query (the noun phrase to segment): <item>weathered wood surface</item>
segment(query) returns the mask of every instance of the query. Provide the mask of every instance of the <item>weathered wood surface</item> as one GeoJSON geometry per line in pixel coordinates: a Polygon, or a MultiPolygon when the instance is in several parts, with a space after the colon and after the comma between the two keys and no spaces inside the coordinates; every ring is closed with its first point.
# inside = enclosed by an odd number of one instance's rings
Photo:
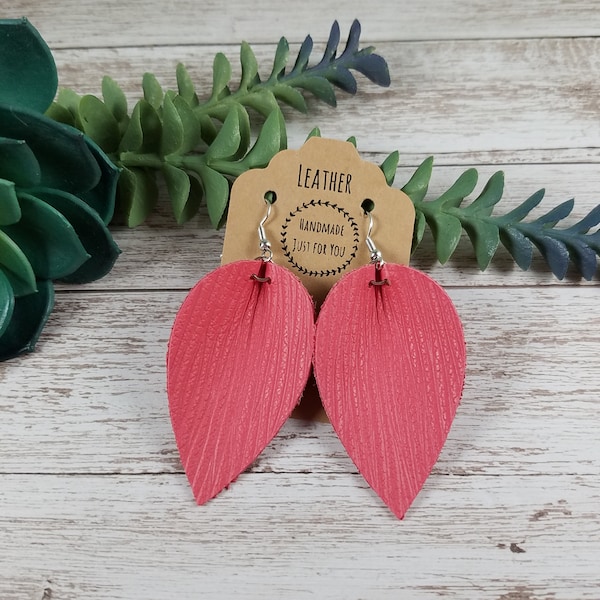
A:
{"type": "MultiPolygon", "coordinates": [[[[413,164],[431,153],[447,164],[472,162],[472,154],[481,155],[495,162],[598,162],[600,158],[597,141],[600,137],[600,80],[595,76],[600,68],[600,39],[591,38],[432,41],[408,43],[378,42],[375,49],[388,60],[392,82],[389,88],[376,87],[360,76],[358,97],[354,99],[340,91],[337,110],[316,101],[309,101],[311,111],[304,116],[289,109],[289,145],[299,145],[317,123],[325,136],[356,136],[360,150],[367,152],[389,152],[397,150],[413,164]]],[[[222,51],[232,63],[234,81],[239,81],[239,43],[234,45],[69,49],[57,51],[55,55],[63,85],[88,93],[99,93],[102,74],[108,74],[121,84],[131,99],[140,97],[142,74],[151,70],[166,87],[175,87],[175,68],[178,62],[186,64],[200,94],[209,95],[212,83],[212,61],[216,52],[222,51]]],[[[254,47],[262,74],[269,75],[276,44],[276,35],[272,43],[254,47]]],[[[315,43],[315,63],[325,43],[315,43]]],[[[293,58],[300,45],[296,44],[290,48],[293,58]]]]}
{"type": "MultiPolygon", "coordinates": [[[[88,286],[59,286],[56,308],[34,354],[0,365],[0,598],[10,600],[242,598],[406,599],[583,600],[600,598],[600,310],[597,279],[583,283],[574,271],[559,283],[537,258],[532,271],[522,273],[502,251],[487,272],[480,273],[466,242],[445,267],[435,264],[430,241],[418,250],[413,263],[446,286],[464,322],[468,349],[467,380],[463,400],[439,462],[404,521],[398,522],[362,480],[328,424],[289,421],[253,466],[226,492],[203,507],[196,507],[176,453],[165,394],[164,357],[172,320],[188,288],[218,263],[223,233],[210,230],[205,215],[180,228],[173,225],[166,202],[147,224],[134,231],[115,227],[115,236],[124,252],[109,277],[88,286]]],[[[185,62],[201,90],[210,87],[212,56],[220,50],[230,58],[237,74],[237,46],[243,38],[254,45],[261,66],[267,71],[278,36],[286,35],[295,49],[308,32],[322,49],[333,18],[339,18],[343,39],[355,15],[362,20],[365,43],[374,43],[390,64],[393,85],[385,91],[360,78],[358,98],[340,95],[337,110],[311,101],[308,116],[288,112],[290,147],[297,147],[314,125],[336,138],[355,135],[366,158],[379,162],[392,150],[400,150],[399,186],[429,153],[437,157],[430,192],[441,192],[468,166],[480,168],[481,184],[497,169],[506,172],[506,198],[497,210],[508,211],[540,187],[547,188],[546,206],[576,197],[572,223],[600,202],[600,17],[595,2],[550,1],[492,3],[483,1],[306,3],[293,10],[269,0],[251,3],[15,1],[0,0],[2,16],[28,16],[54,48],[62,85],[97,94],[103,73],[122,83],[131,101],[139,97],[142,72],[154,71],[165,85],[173,85],[176,62],[185,62]]]]}
{"type": "Polygon", "coordinates": [[[243,0],[232,0],[225,5],[217,0],[205,0],[201,3],[190,0],[131,0],[126,3],[116,0],[69,0],[38,2],[34,0],[3,1],[3,12],[28,16],[40,24],[40,29],[52,45],[58,48],[144,46],[187,44],[198,46],[206,44],[237,43],[241,40],[258,43],[274,43],[284,34],[290,41],[301,41],[308,33],[321,40],[327,35],[330,24],[337,19],[342,27],[348,28],[355,17],[362,21],[367,41],[525,38],[594,36],[600,34],[600,24],[595,3],[589,0],[538,0],[531,2],[508,0],[502,3],[491,3],[486,0],[438,0],[427,4],[381,0],[366,3],[360,0],[347,0],[341,8],[337,3],[307,0],[292,7],[265,0],[249,4],[243,0]]]}

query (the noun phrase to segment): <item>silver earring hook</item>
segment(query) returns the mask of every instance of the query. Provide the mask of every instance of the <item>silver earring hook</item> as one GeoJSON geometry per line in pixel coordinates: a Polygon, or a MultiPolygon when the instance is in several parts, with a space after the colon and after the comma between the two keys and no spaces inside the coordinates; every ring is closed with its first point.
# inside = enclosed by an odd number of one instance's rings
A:
{"type": "Polygon", "coordinates": [[[380,250],[376,246],[371,237],[372,229],[373,231],[374,222],[373,217],[370,211],[368,212],[365,211],[365,213],[369,218],[369,225],[367,235],[365,241],[370,254],[371,263],[375,265],[377,269],[381,269],[385,263],[380,250]]]}
{"type": "Polygon", "coordinates": [[[376,246],[371,237],[374,225],[374,221],[371,210],[365,210],[365,215],[368,215],[369,219],[369,226],[365,242],[370,253],[371,264],[375,265],[375,278],[369,282],[369,286],[381,286],[390,285],[388,278],[382,278],[382,270],[384,265],[386,264],[381,252],[376,246]]]}
{"type": "Polygon", "coordinates": [[[257,259],[262,261],[258,274],[252,274],[250,278],[259,283],[271,283],[271,277],[266,275],[266,271],[267,263],[272,262],[273,253],[271,247],[271,245],[266,236],[264,226],[270,215],[272,202],[271,204],[265,196],[265,201],[267,205],[267,210],[265,215],[259,224],[258,229],[259,247],[261,251],[261,255],[257,259]]]}
{"type": "Polygon", "coordinates": [[[271,262],[273,254],[271,247],[271,245],[266,236],[264,225],[270,216],[272,204],[265,198],[265,202],[267,205],[267,210],[266,214],[260,222],[258,227],[259,247],[261,251],[261,255],[259,258],[265,262],[271,262]]]}

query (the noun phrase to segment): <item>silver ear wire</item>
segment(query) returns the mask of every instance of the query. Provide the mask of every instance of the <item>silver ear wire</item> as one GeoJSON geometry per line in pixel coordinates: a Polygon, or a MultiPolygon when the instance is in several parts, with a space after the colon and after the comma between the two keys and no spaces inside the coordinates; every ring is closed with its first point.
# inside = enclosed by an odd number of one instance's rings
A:
{"type": "Polygon", "coordinates": [[[261,251],[261,255],[259,258],[263,260],[264,262],[268,262],[272,260],[273,253],[271,247],[271,245],[266,236],[264,225],[268,219],[270,215],[271,209],[272,204],[265,198],[265,202],[267,205],[267,210],[266,214],[260,222],[258,227],[259,247],[261,251]]]}
{"type": "Polygon", "coordinates": [[[369,225],[367,235],[365,241],[370,254],[371,263],[375,265],[377,269],[381,269],[385,263],[380,250],[376,247],[371,237],[372,232],[374,223],[373,217],[370,210],[369,212],[365,211],[365,213],[369,218],[369,225]]]}
{"type": "Polygon", "coordinates": [[[366,209],[364,214],[369,216],[369,226],[365,241],[370,254],[371,264],[375,265],[375,278],[369,282],[369,286],[379,286],[390,285],[388,278],[382,278],[382,274],[381,272],[386,261],[383,259],[381,251],[377,248],[371,237],[372,231],[373,231],[374,221],[372,214],[372,209],[368,211],[366,209]]]}
{"type": "Polygon", "coordinates": [[[267,238],[264,226],[270,215],[272,202],[271,204],[265,196],[265,202],[267,205],[267,210],[265,215],[260,222],[257,230],[259,241],[259,247],[261,251],[261,255],[256,259],[262,261],[258,274],[252,274],[250,278],[259,283],[271,283],[271,277],[266,275],[266,264],[272,261],[273,254],[270,243],[267,238]]]}

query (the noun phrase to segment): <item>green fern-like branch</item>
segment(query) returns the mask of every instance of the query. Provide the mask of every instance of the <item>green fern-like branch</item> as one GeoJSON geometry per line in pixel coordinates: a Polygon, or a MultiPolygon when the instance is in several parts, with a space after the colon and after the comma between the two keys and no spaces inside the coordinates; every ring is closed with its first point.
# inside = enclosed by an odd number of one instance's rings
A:
{"type": "MultiPolygon", "coordinates": [[[[477,169],[471,168],[462,173],[451,187],[436,199],[425,201],[433,169],[433,157],[427,157],[401,189],[409,196],[415,208],[415,224],[413,232],[412,253],[420,245],[428,226],[433,236],[437,258],[443,265],[450,259],[457,247],[464,229],[472,243],[479,268],[483,271],[488,267],[500,243],[507,249],[521,269],[526,270],[531,266],[534,247],[538,249],[553,273],[559,279],[564,279],[571,260],[585,279],[592,280],[597,268],[597,258],[600,254],[600,230],[588,233],[600,223],[600,204],[581,220],[568,228],[560,229],[555,226],[572,213],[574,200],[568,200],[533,221],[523,221],[536,206],[540,205],[546,190],[540,189],[517,207],[505,215],[497,216],[492,215],[493,208],[501,201],[504,189],[504,174],[500,171],[493,174],[477,197],[464,207],[463,202],[475,189],[478,179],[477,169]]],[[[394,151],[379,165],[389,186],[393,186],[399,162],[399,152],[394,151]]],[[[315,128],[309,133],[308,138],[321,135],[319,128],[315,128]]],[[[346,140],[356,146],[356,139],[351,137],[346,140]]]]}
{"type": "Polygon", "coordinates": [[[344,50],[337,55],[340,38],[338,22],[334,23],[322,58],[315,66],[308,65],[313,49],[312,39],[309,35],[302,44],[292,68],[286,72],[289,56],[289,43],[282,37],[276,50],[271,73],[264,80],[259,76],[257,59],[248,44],[242,43],[240,54],[242,73],[240,82],[234,90],[231,84],[232,70],[229,60],[220,52],[214,58],[212,90],[202,102],[185,67],[179,64],[176,71],[177,90],[164,91],[154,75],[144,74],[142,86],[144,95],[129,114],[125,94],[112,78],[104,77],[102,84],[102,100],[92,95],[80,96],[68,89],[62,89],[47,114],[56,120],[75,126],[92,138],[121,170],[116,210],[132,228],[143,222],[152,210],[158,198],[157,172],[163,176],[177,222],[182,223],[190,219],[204,200],[213,226],[219,227],[225,222],[231,181],[248,169],[266,166],[272,157],[287,145],[285,123],[280,107],[281,102],[305,113],[308,107],[303,92],[308,92],[332,106],[336,104],[335,87],[354,94],[357,86],[352,70],[360,72],[379,85],[389,86],[388,68],[384,59],[376,54],[373,47],[359,49],[360,23],[354,20],[344,50]],[[258,112],[264,120],[253,144],[251,138],[251,114],[258,112]]]}
{"type": "MultiPolygon", "coordinates": [[[[531,211],[540,204],[545,194],[543,189],[537,191],[516,208],[504,215],[493,215],[493,210],[502,198],[504,187],[504,174],[500,171],[493,174],[477,197],[465,206],[464,201],[474,190],[478,180],[477,169],[471,168],[461,174],[452,186],[436,199],[425,200],[432,173],[433,157],[423,162],[402,189],[412,200],[416,210],[416,216],[413,240],[413,251],[422,240],[426,227],[430,229],[434,239],[437,258],[443,264],[453,255],[464,229],[471,241],[479,268],[483,271],[488,267],[500,243],[506,248],[519,266],[525,271],[531,266],[535,247],[539,250],[552,272],[559,279],[564,279],[571,261],[586,280],[592,279],[597,269],[597,258],[600,254],[600,231],[589,232],[600,223],[600,204],[578,222],[566,228],[556,227],[560,222],[571,214],[575,203],[571,198],[534,220],[524,221],[531,211]]],[[[398,162],[397,152],[389,156],[382,166],[390,185],[398,162]]]]}

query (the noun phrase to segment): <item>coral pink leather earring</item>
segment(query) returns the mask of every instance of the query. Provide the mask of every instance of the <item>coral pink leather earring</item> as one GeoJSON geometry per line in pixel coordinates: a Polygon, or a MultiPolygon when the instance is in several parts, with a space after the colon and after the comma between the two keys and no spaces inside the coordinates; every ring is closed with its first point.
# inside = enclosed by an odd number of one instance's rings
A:
{"type": "Polygon", "coordinates": [[[314,305],[306,289],[290,271],[271,262],[271,248],[265,237],[263,226],[271,210],[269,203],[267,214],[259,226],[260,247],[263,253],[259,259],[234,262],[218,268],[203,278],[186,297],[175,319],[169,343],[167,359],[167,387],[172,424],[182,463],[198,504],[206,502],[226,487],[253,462],[282,426],[300,399],[310,372],[314,341],[314,305]]]}
{"type": "Polygon", "coordinates": [[[409,267],[384,263],[370,236],[373,223],[371,214],[367,239],[373,263],[346,274],[331,290],[322,306],[317,320],[314,362],[315,378],[326,413],[348,453],[368,483],[398,517],[402,518],[427,478],[444,444],[460,400],[465,376],[466,354],[461,322],[451,300],[441,287],[428,276],[409,267]]]}

